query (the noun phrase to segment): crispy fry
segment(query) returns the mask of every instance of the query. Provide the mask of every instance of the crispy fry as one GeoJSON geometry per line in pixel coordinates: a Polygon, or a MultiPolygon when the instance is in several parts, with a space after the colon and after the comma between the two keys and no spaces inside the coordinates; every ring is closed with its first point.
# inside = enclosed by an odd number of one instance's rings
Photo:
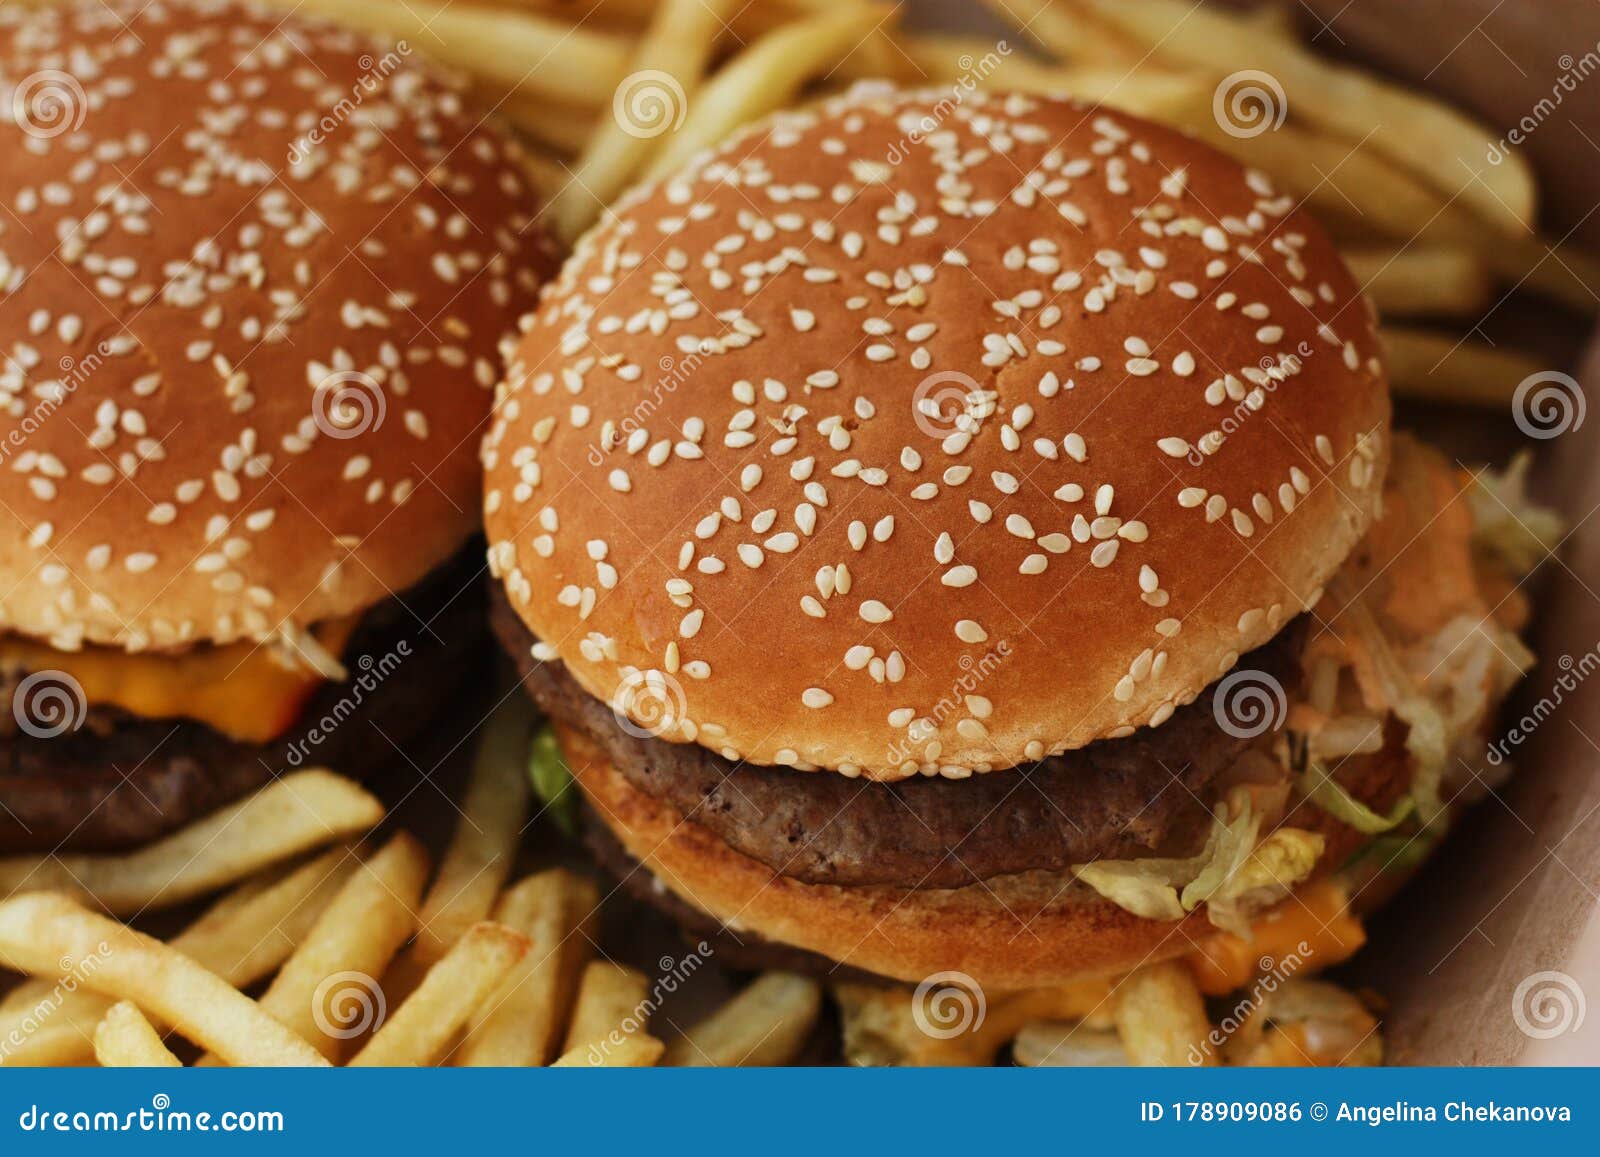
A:
{"type": "MultiPolygon", "coordinates": [[[[171,941],[171,946],[241,990],[255,984],[275,970],[312,927],[319,914],[359,863],[347,849],[326,852],[263,889],[247,883],[219,901],[206,913],[171,941]]],[[[0,1064],[85,1063],[91,1059],[93,1029],[113,1001],[90,988],[78,970],[24,983],[0,1017],[0,1064]],[[55,1060],[75,1044],[71,1061],[55,1060]]]]}
{"type": "Polygon", "coordinates": [[[555,1061],[552,1067],[605,1067],[609,1068],[650,1067],[658,1063],[665,1049],[663,1042],[647,1033],[640,1032],[621,1037],[615,1042],[595,1042],[570,1050],[555,1061]]]}
{"type": "Polygon", "coordinates": [[[1343,257],[1365,292],[1384,316],[1448,315],[1473,314],[1483,309],[1490,301],[1494,287],[1488,269],[1474,254],[1458,248],[1439,246],[1415,246],[1402,248],[1365,248],[1344,250],[1343,257]]]}
{"type": "Polygon", "coordinates": [[[0,902],[0,962],[15,970],[49,976],[64,971],[83,974],[85,985],[108,996],[130,1000],[233,1065],[322,1065],[322,1056],[224,980],[175,949],[79,905],[69,897],[54,893],[28,893],[0,902]]]}
{"type": "Polygon", "coordinates": [[[331,1062],[339,1059],[346,1036],[330,1034],[323,1025],[344,1026],[337,1009],[330,1007],[333,990],[324,990],[329,978],[341,973],[371,978],[380,977],[415,927],[416,909],[429,867],[428,855],[414,838],[403,832],[367,861],[340,890],[260,999],[261,1008],[309,1042],[331,1062]]]}
{"type": "Polygon", "coordinates": [[[385,809],[372,795],[353,782],[323,770],[307,770],[284,776],[255,794],[135,852],[124,855],[71,855],[0,860],[0,894],[44,890],[84,895],[113,914],[128,915],[174,906],[241,880],[261,868],[332,842],[365,832],[382,820],[385,809]]]}
{"type": "Polygon", "coordinates": [[[776,1066],[790,1063],[804,1046],[821,1010],[821,989],[815,980],[789,973],[769,971],[716,1011],[669,1045],[665,1063],[677,1066],[776,1066]]]}
{"type": "Polygon", "coordinates": [[[674,131],[691,106],[717,40],[733,8],[733,0],[664,0],[630,60],[631,74],[616,94],[612,115],[605,117],[591,136],[577,164],[574,179],[551,207],[556,233],[569,242],[577,238],[626,187],[655,152],[663,135],[674,131]]]}
{"type": "Polygon", "coordinates": [[[1035,1021],[1026,1025],[1013,1042],[1012,1054],[1018,1064],[1033,1067],[1108,1067],[1125,1066],[1130,1063],[1116,1030],[1090,1028],[1079,1022],[1055,1021],[1035,1021]]]}
{"type": "Polygon", "coordinates": [[[181,1067],[180,1063],[136,1005],[128,1001],[121,1001],[111,1007],[96,1029],[94,1035],[94,1050],[96,1059],[102,1067],[181,1067]]]}
{"type": "Polygon", "coordinates": [[[649,982],[641,972],[608,961],[598,960],[590,963],[583,972],[563,1052],[570,1054],[592,1045],[603,1053],[614,1047],[625,1037],[644,1031],[647,1027],[649,982]]]}
{"type": "Polygon", "coordinates": [[[437,1063],[467,1019],[530,948],[527,937],[501,925],[485,922],[472,926],[428,973],[417,988],[350,1062],[351,1066],[411,1066],[437,1063]]]}
{"type": "Polygon", "coordinates": [[[277,7],[319,15],[396,40],[466,72],[527,91],[596,107],[604,106],[624,72],[627,58],[627,39],[547,17],[464,3],[443,3],[438,0],[405,0],[405,4],[367,0],[271,0],[277,7]]]}
{"type": "Polygon", "coordinates": [[[1525,354],[1493,347],[1483,342],[1401,327],[1387,326],[1380,331],[1388,358],[1390,382],[1397,393],[1405,397],[1497,409],[1509,409],[1519,383],[1549,366],[1525,354]]]}
{"type": "Polygon", "coordinates": [[[506,696],[483,726],[454,836],[422,903],[415,940],[384,978],[384,990],[390,1002],[402,1003],[468,928],[488,918],[509,872],[527,818],[531,793],[525,765],[535,714],[527,697],[518,693],[506,696]]]}
{"type": "Polygon", "coordinates": [[[1018,28],[1064,60],[1093,62],[1102,66],[1138,58],[1145,54],[1136,50],[1134,43],[1115,29],[1065,4],[1044,0],[984,0],[985,5],[1010,26],[1018,28]]]}
{"type": "Polygon", "coordinates": [[[540,147],[562,155],[575,156],[582,151],[609,113],[597,114],[594,110],[564,104],[539,95],[513,91],[496,95],[494,90],[479,85],[479,91],[486,105],[492,108],[540,147]]]}
{"type": "Polygon", "coordinates": [[[496,909],[495,920],[529,935],[533,948],[506,977],[493,995],[474,1014],[457,1059],[462,1066],[526,1067],[547,1064],[565,1027],[564,1018],[573,1002],[582,970],[594,948],[588,928],[597,910],[598,896],[594,883],[558,868],[523,880],[505,892],[496,909]]]}
{"type": "Polygon", "coordinates": [[[700,150],[715,146],[737,128],[788,103],[807,80],[822,73],[864,39],[884,17],[884,11],[877,7],[839,9],[785,26],[752,43],[704,85],[682,126],[657,156],[647,174],[653,179],[672,171],[700,150]]]}
{"type": "Polygon", "coordinates": [[[1130,974],[1119,983],[1115,1003],[1116,1029],[1131,1064],[1146,1066],[1212,1065],[1219,1063],[1214,1051],[1204,1046],[1211,1031],[1201,994],[1189,969],[1181,962],[1169,961],[1146,966],[1130,974]]]}
{"type": "Polygon", "coordinates": [[[1297,119],[1353,141],[1369,140],[1385,157],[1448,196],[1458,197],[1486,222],[1509,236],[1525,236],[1532,227],[1536,209],[1536,189],[1531,170],[1520,154],[1510,154],[1499,164],[1490,163],[1491,131],[1433,98],[1405,89],[1356,70],[1326,62],[1296,43],[1264,31],[1261,25],[1216,8],[1180,0],[1146,0],[1134,5],[1121,0],[1073,0],[1073,7],[1088,12],[1162,58],[1204,71],[1220,82],[1244,69],[1266,72],[1283,91],[1290,111],[1297,119]]]}

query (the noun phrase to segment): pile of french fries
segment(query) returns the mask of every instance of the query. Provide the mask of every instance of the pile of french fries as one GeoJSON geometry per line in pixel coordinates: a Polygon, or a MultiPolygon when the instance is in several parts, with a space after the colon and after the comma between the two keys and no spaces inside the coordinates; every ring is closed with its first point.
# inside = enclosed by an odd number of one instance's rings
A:
{"type": "Polygon", "coordinates": [[[0,1065],[176,1066],[181,1054],[197,1065],[520,1066],[777,1065],[795,1058],[820,1013],[822,994],[816,981],[783,973],[764,974],[701,1022],[662,1040],[648,1022],[657,1004],[644,973],[596,956],[593,928],[601,897],[593,881],[560,867],[509,882],[531,808],[526,759],[534,719],[523,695],[515,694],[488,721],[461,807],[462,816],[435,873],[423,844],[404,831],[373,840],[386,811],[363,787],[324,770],[288,774],[247,799],[137,852],[116,856],[77,855],[0,861],[0,1065]],[[141,929],[168,910],[220,893],[196,919],[165,941],[141,929]]]}

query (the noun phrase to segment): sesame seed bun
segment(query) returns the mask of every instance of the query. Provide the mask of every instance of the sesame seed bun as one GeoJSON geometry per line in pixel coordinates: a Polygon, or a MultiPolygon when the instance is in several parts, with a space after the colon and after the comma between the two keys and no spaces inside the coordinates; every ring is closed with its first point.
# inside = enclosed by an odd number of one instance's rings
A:
{"type": "Polygon", "coordinates": [[[90,641],[138,650],[252,638],[364,609],[434,570],[474,534],[480,489],[474,451],[506,344],[552,263],[514,147],[463,100],[458,85],[399,46],[232,0],[95,1],[0,10],[0,75],[7,79],[0,130],[0,427],[0,626],[72,648],[90,641]]]}
{"type": "MultiPolygon", "coordinates": [[[[1038,871],[1006,876],[952,890],[807,884],[784,876],[730,848],[712,832],[631,786],[591,741],[571,729],[560,728],[560,743],[583,795],[626,852],[680,899],[736,932],[811,952],[850,968],[913,983],[950,968],[964,972],[988,989],[1017,989],[1123,973],[1147,963],[1194,952],[1217,933],[1202,908],[1179,923],[1141,919],[1095,894],[1067,873],[1038,871]]],[[[1408,759],[1397,742],[1376,755],[1354,757],[1351,778],[1360,794],[1390,799],[1409,774],[1408,759]]],[[[1322,831],[1327,842],[1318,874],[1330,871],[1350,856],[1366,837],[1320,813],[1305,811],[1295,822],[1322,831]]]]}
{"type": "Polygon", "coordinates": [[[490,561],[527,626],[587,689],[671,741],[697,741],[732,758],[885,779],[999,769],[1159,723],[1310,604],[1373,519],[1386,461],[1389,403],[1372,314],[1325,233],[1267,180],[1198,143],[1148,122],[1062,100],[870,90],[768,121],[631,200],[582,241],[527,330],[500,394],[485,452],[490,561]]]}

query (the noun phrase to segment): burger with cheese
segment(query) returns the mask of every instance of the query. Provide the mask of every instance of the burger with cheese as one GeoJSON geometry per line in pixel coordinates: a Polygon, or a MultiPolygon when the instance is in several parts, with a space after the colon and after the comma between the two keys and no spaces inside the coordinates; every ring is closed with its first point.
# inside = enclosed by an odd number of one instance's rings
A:
{"type": "Polygon", "coordinates": [[[954,972],[993,993],[1061,985],[1183,957],[1210,993],[1240,985],[1275,944],[1306,942],[1318,968],[1353,952],[1383,868],[1414,861],[1473,788],[1487,719],[1527,660],[1503,527],[1486,533],[1465,477],[1437,454],[1394,432],[1375,317],[1324,231],[1268,179],[1169,129],[1062,99],[972,94],[963,100],[872,88],[767,121],[629,198],[583,241],[526,326],[483,449],[495,629],[553,724],[603,859],[730,954],[915,982],[954,972]]]}
{"type": "Polygon", "coordinates": [[[232,0],[85,3],[0,9],[0,230],[0,661],[8,701],[0,742],[0,851],[125,845],[145,840],[303,763],[354,771],[386,761],[430,725],[453,673],[468,671],[482,613],[474,614],[479,481],[475,452],[506,343],[552,265],[515,150],[466,104],[456,87],[398,46],[232,0]]]}

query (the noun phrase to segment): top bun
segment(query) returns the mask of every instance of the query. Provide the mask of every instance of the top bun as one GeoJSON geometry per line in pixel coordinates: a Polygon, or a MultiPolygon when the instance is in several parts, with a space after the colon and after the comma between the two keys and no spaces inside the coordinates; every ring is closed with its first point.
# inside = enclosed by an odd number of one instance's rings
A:
{"type": "Polygon", "coordinates": [[[464,103],[455,84],[395,45],[265,8],[218,0],[90,0],[69,6],[0,8],[0,541],[0,626],[72,648],[91,641],[137,650],[256,638],[359,610],[416,581],[462,545],[475,529],[479,479],[474,451],[508,342],[554,260],[532,221],[533,198],[514,150],[464,103]]]}
{"type": "Polygon", "coordinates": [[[1325,234],[1266,179],[1174,131],[1065,100],[869,89],[766,122],[627,202],[584,240],[544,299],[511,365],[485,445],[490,561],[546,658],[560,657],[586,689],[668,739],[696,741],[735,759],[883,778],[994,770],[1159,723],[1308,605],[1373,520],[1387,457],[1388,396],[1372,314],[1325,234]]]}

